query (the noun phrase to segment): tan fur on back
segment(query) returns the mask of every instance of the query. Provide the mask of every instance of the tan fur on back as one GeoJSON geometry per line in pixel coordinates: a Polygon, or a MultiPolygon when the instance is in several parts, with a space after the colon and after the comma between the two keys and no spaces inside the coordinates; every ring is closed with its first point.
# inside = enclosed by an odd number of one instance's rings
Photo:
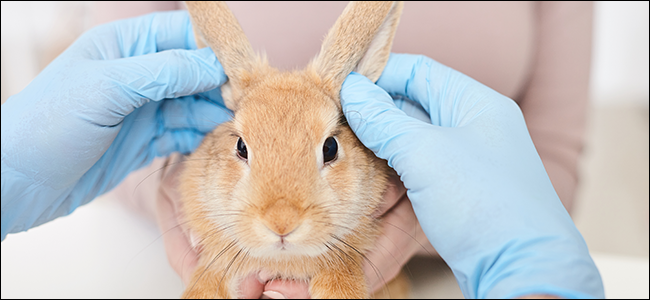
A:
{"type": "Polygon", "coordinates": [[[387,61],[402,5],[391,2],[351,3],[326,37],[321,52],[304,71],[282,72],[271,67],[255,54],[233,15],[224,3],[204,2],[187,2],[197,36],[197,44],[207,43],[213,49],[230,80],[224,96],[227,106],[235,111],[234,120],[222,124],[209,134],[194,154],[187,160],[180,187],[183,198],[183,212],[187,220],[187,228],[197,237],[201,251],[199,266],[183,296],[187,298],[236,298],[238,282],[245,275],[263,270],[272,272],[276,278],[308,280],[312,298],[368,298],[369,293],[361,266],[367,253],[379,233],[379,220],[371,217],[380,205],[390,168],[361,144],[348,126],[340,110],[339,89],[347,74],[359,67],[361,72],[378,78],[387,61]],[[328,137],[335,137],[338,144],[337,158],[323,165],[323,144],[328,137]],[[240,137],[247,147],[248,159],[241,159],[237,153],[237,144],[240,137]]]}

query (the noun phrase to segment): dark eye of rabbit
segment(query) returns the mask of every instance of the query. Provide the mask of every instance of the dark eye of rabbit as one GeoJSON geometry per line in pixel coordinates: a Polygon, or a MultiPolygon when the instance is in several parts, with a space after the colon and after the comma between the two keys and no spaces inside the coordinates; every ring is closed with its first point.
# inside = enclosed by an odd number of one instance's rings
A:
{"type": "Polygon", "coordinates": [[[337,154],[338,146],[335,138],[333,137],[328,137],[324,143],[323,147],[323,151],[324,163],[326,163],[332,161],[336,158],[337,154]]]}
{"type": "Polygon", "coordinates": [[[247,150],[246,146],[241,138],[239,138],[237,144],[237,151],[239,156],[244,159],[247,159],[247,150]]]}

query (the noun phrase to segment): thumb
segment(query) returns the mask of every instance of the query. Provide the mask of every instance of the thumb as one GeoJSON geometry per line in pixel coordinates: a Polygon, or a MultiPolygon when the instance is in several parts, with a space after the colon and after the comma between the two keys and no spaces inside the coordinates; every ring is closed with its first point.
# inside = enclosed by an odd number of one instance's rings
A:
{"type": "Polygon", "coordinates": [[[430,125],[409,116],[397,107],[388,93],[374,84],[366,77],[354,72],[346,78],[341,90],[341,99],[342,109],[351,128],[363,144],[374,152],[378,157],[388,160],[390,166],[393,167],[392,160],[396,154],[416,138],[413,134],[430,125]]]}
{"type": "Polygon", "coordinates": [[[145,99],[157,101],[167,98],[175,98],[213,90],[226,82],[227,78],[220,63],[210,48],[204,48],[199,50],[185,50],[177,49],[164,51],[156,53],[114,60],[106,61],[110,66],[109,72],[105,73],[113,80],[117,82],[127,94],[125,99],[133,99],[137,103],[132,103],[136,108],[147,102],[145,99]]]}
{"type": "Polygon", "coordinates": [[[269,298],[276,299],[309,299],[312,297],[309,293],[309,286],[306,281],[296,280],[275,280],[268,282],[265,286],[263,295],[269,298]]]}

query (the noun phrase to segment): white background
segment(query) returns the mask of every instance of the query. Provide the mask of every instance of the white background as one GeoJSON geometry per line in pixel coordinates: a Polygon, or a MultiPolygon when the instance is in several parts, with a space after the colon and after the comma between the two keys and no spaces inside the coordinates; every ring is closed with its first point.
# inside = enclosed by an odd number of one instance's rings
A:
{"type": "Polygon", "coordinates": [[[598,104],[609,104],[623,102],[641,103],[648,107],[649,75],[649,27],[648,23],[649,5],[648,1],[636,2],[617,1],[617,2],[595,2],[592,78],[592,99],[598,104]]]}

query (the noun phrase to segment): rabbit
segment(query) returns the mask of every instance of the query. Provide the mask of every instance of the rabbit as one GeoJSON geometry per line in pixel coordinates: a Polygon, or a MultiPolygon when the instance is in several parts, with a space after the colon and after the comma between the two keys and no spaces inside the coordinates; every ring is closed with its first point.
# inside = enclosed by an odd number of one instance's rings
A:
{"type": "MultiPolygon", "coordinates": [[[[265,58],[255,53],[233,14],[224,2],[186,2],[198,46],[212,48],[230,80],[221,88],[225,105],[234,112],[233,120],[217,126],[186,161],[179,185],[186,226],[201,250],[198,266],[182,298],[237,298],[240,279],[249,274],[262,271],[273,274],[273,278],[307,280],[312,298],[366,298],[370,296],[362,268],[365,257],[380,232],[380,220],[371,216],[380,206],[389,175],[393,172],[384,160],[379,159],[356,138],[342,114],[339,95],[342,83],[350,72],[355,71],[377,82],[388,60],[393,39],[403,7],[403,2],[351,2],[325,37],[320,53],[301,71],[280,71],[268,65],[265,58]]],[[[397,277],[395,291],[405,291],[407,283],[403,277],[397,277]]]]}

